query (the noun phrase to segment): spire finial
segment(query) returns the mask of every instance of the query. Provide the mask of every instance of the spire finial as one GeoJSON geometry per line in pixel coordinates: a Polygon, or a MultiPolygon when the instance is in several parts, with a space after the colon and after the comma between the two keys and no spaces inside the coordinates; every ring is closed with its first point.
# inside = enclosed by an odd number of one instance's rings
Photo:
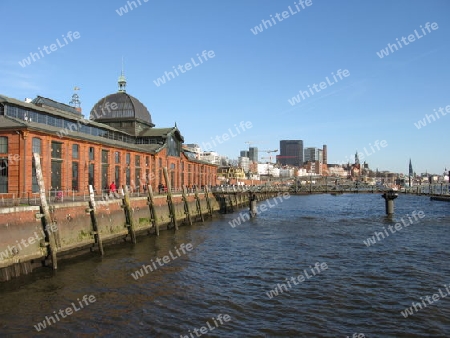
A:
{"type": "Polygon", "coordinates": [[[118,91],[121,92],[126,92],[126,79],[124,75],[123,57],[122,55],[122,64],[121,75],[119,76],[118,83],[119,88],[118,91]]]}

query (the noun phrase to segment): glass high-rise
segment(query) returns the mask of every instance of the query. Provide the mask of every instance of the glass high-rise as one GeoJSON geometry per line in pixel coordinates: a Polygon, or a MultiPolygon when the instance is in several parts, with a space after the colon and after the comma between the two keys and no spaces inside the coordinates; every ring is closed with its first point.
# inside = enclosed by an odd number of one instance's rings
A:
{"type": "Polygon", "coordinates": [[[283,165],[299,166],[298,167],[302,166],[304,161],[303,158],[303,140],[280,140],[280,154],[277,158],[279,162],[283,165]]]}

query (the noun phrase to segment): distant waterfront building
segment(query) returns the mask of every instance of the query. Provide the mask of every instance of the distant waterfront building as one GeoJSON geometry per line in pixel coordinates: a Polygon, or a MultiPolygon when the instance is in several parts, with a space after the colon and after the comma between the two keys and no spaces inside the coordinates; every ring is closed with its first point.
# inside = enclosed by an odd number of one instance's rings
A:
{"type": "Polygon", "coordinates": [[[299,167],[303,165],[304,160],[303,151],[303,140],[280,140],[280,154],[281,155],[277,156],[277,161],[282,165],[288,165],[295,166],[299,167]]]}
{"type": "Polygon", "coordinates": [[[201,152],[199,155],[199,159],[206,162],[217,165],[222,165],[221,156],[216,152],[211,151],[207,151],[205,152],[201,152]]]}
{"type": "Polygon", "coordinates": [[[280,177],[293,177],[294,175],[294,169],[290,168],[281,168],[280,171],[280,177]]]}
{"type": "Polygon", "coordinates": [[[258,162],[259,158],[258,153],[258,148],[256,147],[249,147],[249,149],[248,156],[250,161],[254,162],[258,162]]]}
{"type": "Polygon", "coordinates": [[[340,177],[346,178],[348,175],[348,171],[340,165],[338,164],[328,164],[327,166],[329,176],[340,177]]]}
{"type": "Polygon", "coordinates": [[[202,151],[199,145],[197,144],[183,144],[183,149],[187,150],[188,151],[192,152],[196,154],[200,154],[202,151]]]}
{"type": "Polygon", "coordinates": [[[244,170],[241,168],[229,166],[222,166],[217,169],[217,174],[218,180],[222,182],[222,184],[240,184],[243,182],[239,182],[239,180],[243,181],[246,177],[244,170]]]}
{"type": "Polygon", "coordinates": [[[239,157],[238,160],[238,166],[243,169],[245,173],[249,173],[248,172],[250,168],[250,161],[248,157],[239,157]]]}
{"type": "Polygon", "coordinates": [[[323,171],[323,167],[321,162],[317,161],[309,161],[305,163],[304,166],[308,172],[309,173],[320,175],[322,175],[323,171]]]}
{"type": "Polygon", "coordinates": [[[309,147],[304,149],[304,162],[312,162],[319,161],[317,162],[323,163],[323,150],[315,147],[309,147]]]}

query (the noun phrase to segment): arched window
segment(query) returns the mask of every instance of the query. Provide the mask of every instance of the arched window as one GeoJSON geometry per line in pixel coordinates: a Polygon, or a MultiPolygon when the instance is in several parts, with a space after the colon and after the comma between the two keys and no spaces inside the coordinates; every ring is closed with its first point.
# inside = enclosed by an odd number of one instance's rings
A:
{"type": "Polygon", "coordinates": [[[32,140],[32,151],[33,153],[37,153],[41,155],[42,155],[42,140],[39,138],[34,137],[32,140]]]}
{"type": "MultiPolygon", "coordinates": [[[[37,153],[42,156],[42,140],[39,138],[34,137],[32,140],[32,151],[33,153],[37,153]]],[[[32,162],[32,192],[35,193],[39,192],[39,185],[37,180],[35,164],[33,160],[32,162]]]]}
{"type": "Polygon", "coordinates": [[[8,158],[0,158],[0,193],[7,193],[8,191],[8,158]]]}
{"type": "Polygon", "coordinates": [[[6,137],[0,137],[0,153],[5,154],[9,153],[8,152],[8,138],[6,137]]]}

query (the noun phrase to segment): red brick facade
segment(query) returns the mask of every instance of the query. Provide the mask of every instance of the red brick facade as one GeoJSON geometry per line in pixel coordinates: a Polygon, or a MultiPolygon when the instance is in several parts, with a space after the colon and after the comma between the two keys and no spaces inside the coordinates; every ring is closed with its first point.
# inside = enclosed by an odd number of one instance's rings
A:
{"type": "Polygon", "coordinates": [[[190,186],[215,185],[217,166],[210,164],[188,159],[183,152],[179,157],[166,155],[165,148],[155,154],[123,149],[91,142],[66,138],[61,139],[55,135],[25,130],[13,131],[0,131],[0,137],[7,137],[7,153],[0,153],[0,158],[7,159],[8,194],[32,193],[33,174],[32,157],[34,138],[40,139],[41,149],[41,163],[44,175],[46,189],[54,189],[66,191],[73,189],[80,192],[87,191],[89,182],[89,166],[94,167],[93,184],[96,190],[107,189],[112,181],[116,181],[116,175],[120,176],[118,186],[126,183],[127,172],[129,172],[128,184],[135,190],[140,187],[141,192],[145,184],[151,184],[155,192],[158,188],[159,183],[165,184],[163,173],[163,167],[167,167],[170,180],[173,188],[178,189],[183,186],[190,186]],[[59,173],[60,180],[56,178],[60,186],[52,186],[52,162],[58,162],[61,169],[59,173]],[[57,149],[52,152],[52,142],[61,144],[61,155],[57,149]],[[78,165],[78,177],[74,177],[73,165],[78,165]],[[94,149],[94,158],[90,158],[90,148],[94,149]],[[78,145],[78,156],[74,150],[74,145],[78,145]],[[119,163],[115,162],[118,154],[119,163]],[[126,163],[129,155],[130,162],[126,163]]]}

